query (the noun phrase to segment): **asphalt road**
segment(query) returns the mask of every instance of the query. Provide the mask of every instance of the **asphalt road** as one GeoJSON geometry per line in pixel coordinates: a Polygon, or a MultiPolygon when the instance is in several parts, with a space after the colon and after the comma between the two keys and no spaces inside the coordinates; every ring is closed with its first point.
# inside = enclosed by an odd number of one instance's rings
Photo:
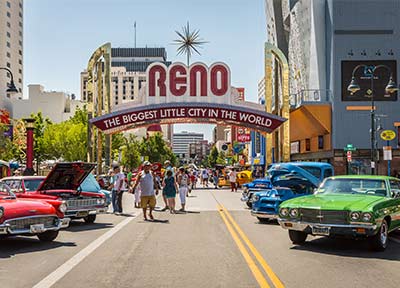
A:
{"type": "MultiPolygon", "coordinates": [[[[42,243],[32,237],[18,237],[0,240],[0,287],[33,287],[37,288],[54,287],[238,287],[398,287],[400,280],[400,244],[392,240],[387,250],[379,253],[370,251],[365,241],[336,240],[319,237],[310,237],[304,246],[293,246],[289,240],[287,233],[275,223],[261,224],[252,216],[240,200],[240,193],[232,193],[227,190],[212,190],[200,189],[192,192],[192,197],[188,198],[187,213],[173,215],[166,212],[154,212],[159,222],[145,222],[139,209],[133,208],[132,195],[126,195],[124,202],[125,217],[109,214],[99,215],[95,224],[87,225],[79,221],[75,222],[67,229],[62,231],[56,241],[50,244],[42,243]]],[[[158,205],[163,206],[159,199],[158,205]]]]}

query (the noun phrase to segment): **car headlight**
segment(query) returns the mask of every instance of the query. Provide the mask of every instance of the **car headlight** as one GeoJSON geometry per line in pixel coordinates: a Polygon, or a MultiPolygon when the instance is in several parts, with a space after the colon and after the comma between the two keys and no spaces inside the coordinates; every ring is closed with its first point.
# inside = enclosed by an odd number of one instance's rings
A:
{"type": "Polygon", "coordinates": [[[0,218],[2,218],[4,214],[4,208],[2,207],[0,207],[0,218]]]}
{"type": "Polygon", "coordinates": [[[364,213],[362,215],[362,220],[365,222],[370,222],[372,218],[372,214],[368,212],[364,213]]]}
{"type": "Polygon", "coordinates": [[[355,221],[360,219],[360,212],[351,212],[350,216],[351,220],[355,221]]]}
{"type": "Polygon", "coordinates": [[[97,204],[99,205],[103,205],[105,202],[106,201],[102,198],[98,198],[100,199],[97,199],[97,204]]]}
{"type": "Polygon", "coordinates": [[[253,195],[252,197],[252,201],[255,202],[259,200],[261,198],[257,195],[253,195]]]}
{"type": "Polygon", "coordinates": [[[299,213],[298,209],[297,208],[293,208],[292,210],[291,208],[289,213],[292,218],[294,218],[298,217],[299,213]]]}
{"type": "Polygon", "coordinates": [[[288,208],[281,208],[279,212],[281,216],[286,217],[289,215],[289,211],[288,208]]]}
{"type": "Polygon", "coordinates": [[[67,210],[67,206],[64,200],[59,206],[59,210],[63,213],[65,213],[67,210]]]}

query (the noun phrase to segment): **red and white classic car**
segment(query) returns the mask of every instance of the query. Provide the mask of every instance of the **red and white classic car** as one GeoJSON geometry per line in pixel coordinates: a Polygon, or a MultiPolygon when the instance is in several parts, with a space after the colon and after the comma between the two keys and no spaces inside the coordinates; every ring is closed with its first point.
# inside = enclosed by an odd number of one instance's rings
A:
{"type": "Polygon", "coordinates": [[[70,221],[70,218],[64,218],[64,213],[66,210],[66,205],[64,201],[54,200],[20,199],[17,198],[6,184],[0,182],[0,237],[15,235],[36,236],[42,241],[53,241],[58,235],[59,230],[68,226],[70,221]]]}
{"type": "Polygon", "coordinates": [[[50,199],[59,200],[64,200],[67,206],[65,216],[74,219],[83,218],[86,223],[92,223],[96,220],[96,215],[100,213],[106,213],[108,208],[104,194],[91,192],[81,191],[80,186],[89,173],[93,170],[96,164],[80,162],[73,162],[69,163],[57,163],[47,177],[37,176],[22,176],[6,177],[0,180],[10,186],[18,198],[50,199]]]}

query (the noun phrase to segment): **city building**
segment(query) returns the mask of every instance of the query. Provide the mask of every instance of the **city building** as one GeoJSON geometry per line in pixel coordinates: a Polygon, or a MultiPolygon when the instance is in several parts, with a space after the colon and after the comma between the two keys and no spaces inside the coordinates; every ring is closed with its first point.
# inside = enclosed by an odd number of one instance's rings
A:
{"type": "MultiPolygon", "coordinates": [[[[0,67],[11,69],[13,76],[15,85],[22,94],[23,82],[23,0],[0,0],[0,67]]],[[[10,109],[6,93],[7,85],[11,82],[11,77],[10,73],[4,70],[0,70],[0,109],[5,108],[10,109]]]]}
{"type": "MultiPolygon", "coordinates": [[[[161,62],[167,65],[171,65],[171,61],[167,61],[167,54],[165,48],[149,48],[111,48],[111,108],[131,102],[138,98],[140,89],[146,84],[146,70],[149,65],[154,62],[161,62]]],[[[87,72],[86,70],[81,73],[80,79],[81,83],[81,98],[83,101],[87,101],[87,72]]],[[[173,125],[161,125],[163,136],[168,141],[172,142],[173,125]]],[[[139,137],[145,137],[147,132],[145,128],[139,128],[134,130],[134,134],[139,137]]],[[[126,131],[125,134],[129,134],[132,131],[126,131]]]]}
{"type": "MultiPolygon", "coordinates": [[[[398,135],[400,122],[399,118],[400,112],[398,92],[386,93],[385,88],[391,76],[396,84],[400,83],[397,75],[400,39],[394,35],[400,31],[400,23],[396,20],[400,14],[400,2],[396,0],[345,1],[333,0],[299,0],[295,1],[281,0],[266,0],[267,40],[277,46],[288,58],[290,73],[290,100],[291,104],[290,123],[291,160],[310,160],[331,162],[335,167],[336,173],[340,174],[348,172],[366,174],[372,172],[371,166],[376,166],[377,174],[387,174],[387,161],[383,160],[382,148],[388,144],[379,137],[381,129],[395,130],[398,135]],[[361,90],[353,94],[347,90],[353,75],[361,90]],[[357,148],[352,153],[351,163],[347,163],[346,150],[348,143],[357,148]],[[371,143],[375,137],[373,145],[378,153],[375,158],[372,154],[371,143]],[[375,109],[375,121],[371,124],[371,107],[375,109]],[[372,70],[378,65],[385,65],[372,76],[372,70]],[[370,86],[373,77],[374,91],[370,86]],[[373,92],[375,104],[371,105],[373,92]],[[357,65],[362,65],[360,69],[356,69],[357,65]],[[371,163],[374,157],[377,163],[371,163]]],[[[393,152],[392,169],[400,170],[399,136],[391,144],[393,152]]],[[[273,83],[279,83],[278,78],[273,83]]]]}
{"type": "Polygon", "coordinates": [[[13,97],[11,100],[12,106],[12,114],[14,119],[29,118],[31,114],[41,112],[43,117],[47,117],[54,123],[59,123],[67,120],[75,114],[77,107],[82,108],[86,104],[83,102],[75,99],[75,95],[73,94],[69,95],[63,92],[51,91],[45,91],[43,86],[39,85],[28,85],[29,97],[25,99],[13,97]]]}
{"type": "Polygon", "coordinates": [[[207,140],[201,140],[203,141],[198,141],[194,143],[190,143],[189,146],[189,155],[192,160],[192,162],[196,164],[200,164],[201,162],[207,158],[210,153],[210,147],[211,147],[207,140]]]}
{"type": "Polygon", "coordinates": [[[173,135],[172,148],[174,154],[179,158],[188,160],[190,157],[190,152],[189,145],[192,143],[196,143],[204,140],[204,134],[200,133],[183,131],[184,132],[178,133],[174,133],[173,135]]]}

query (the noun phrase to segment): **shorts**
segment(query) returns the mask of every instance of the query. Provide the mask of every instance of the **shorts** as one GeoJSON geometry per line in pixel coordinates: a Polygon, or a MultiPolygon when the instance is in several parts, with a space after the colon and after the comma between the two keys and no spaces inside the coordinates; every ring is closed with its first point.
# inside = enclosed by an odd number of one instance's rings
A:
{"type": "Polygon", "coordinates": [[[147,204],[148,206],[149,204],[150,208],[155,208],[156,204],[156,199],[154,195],[152,196],[141,196],[141,207],[143,208],[147,208],[147,204]]]}

